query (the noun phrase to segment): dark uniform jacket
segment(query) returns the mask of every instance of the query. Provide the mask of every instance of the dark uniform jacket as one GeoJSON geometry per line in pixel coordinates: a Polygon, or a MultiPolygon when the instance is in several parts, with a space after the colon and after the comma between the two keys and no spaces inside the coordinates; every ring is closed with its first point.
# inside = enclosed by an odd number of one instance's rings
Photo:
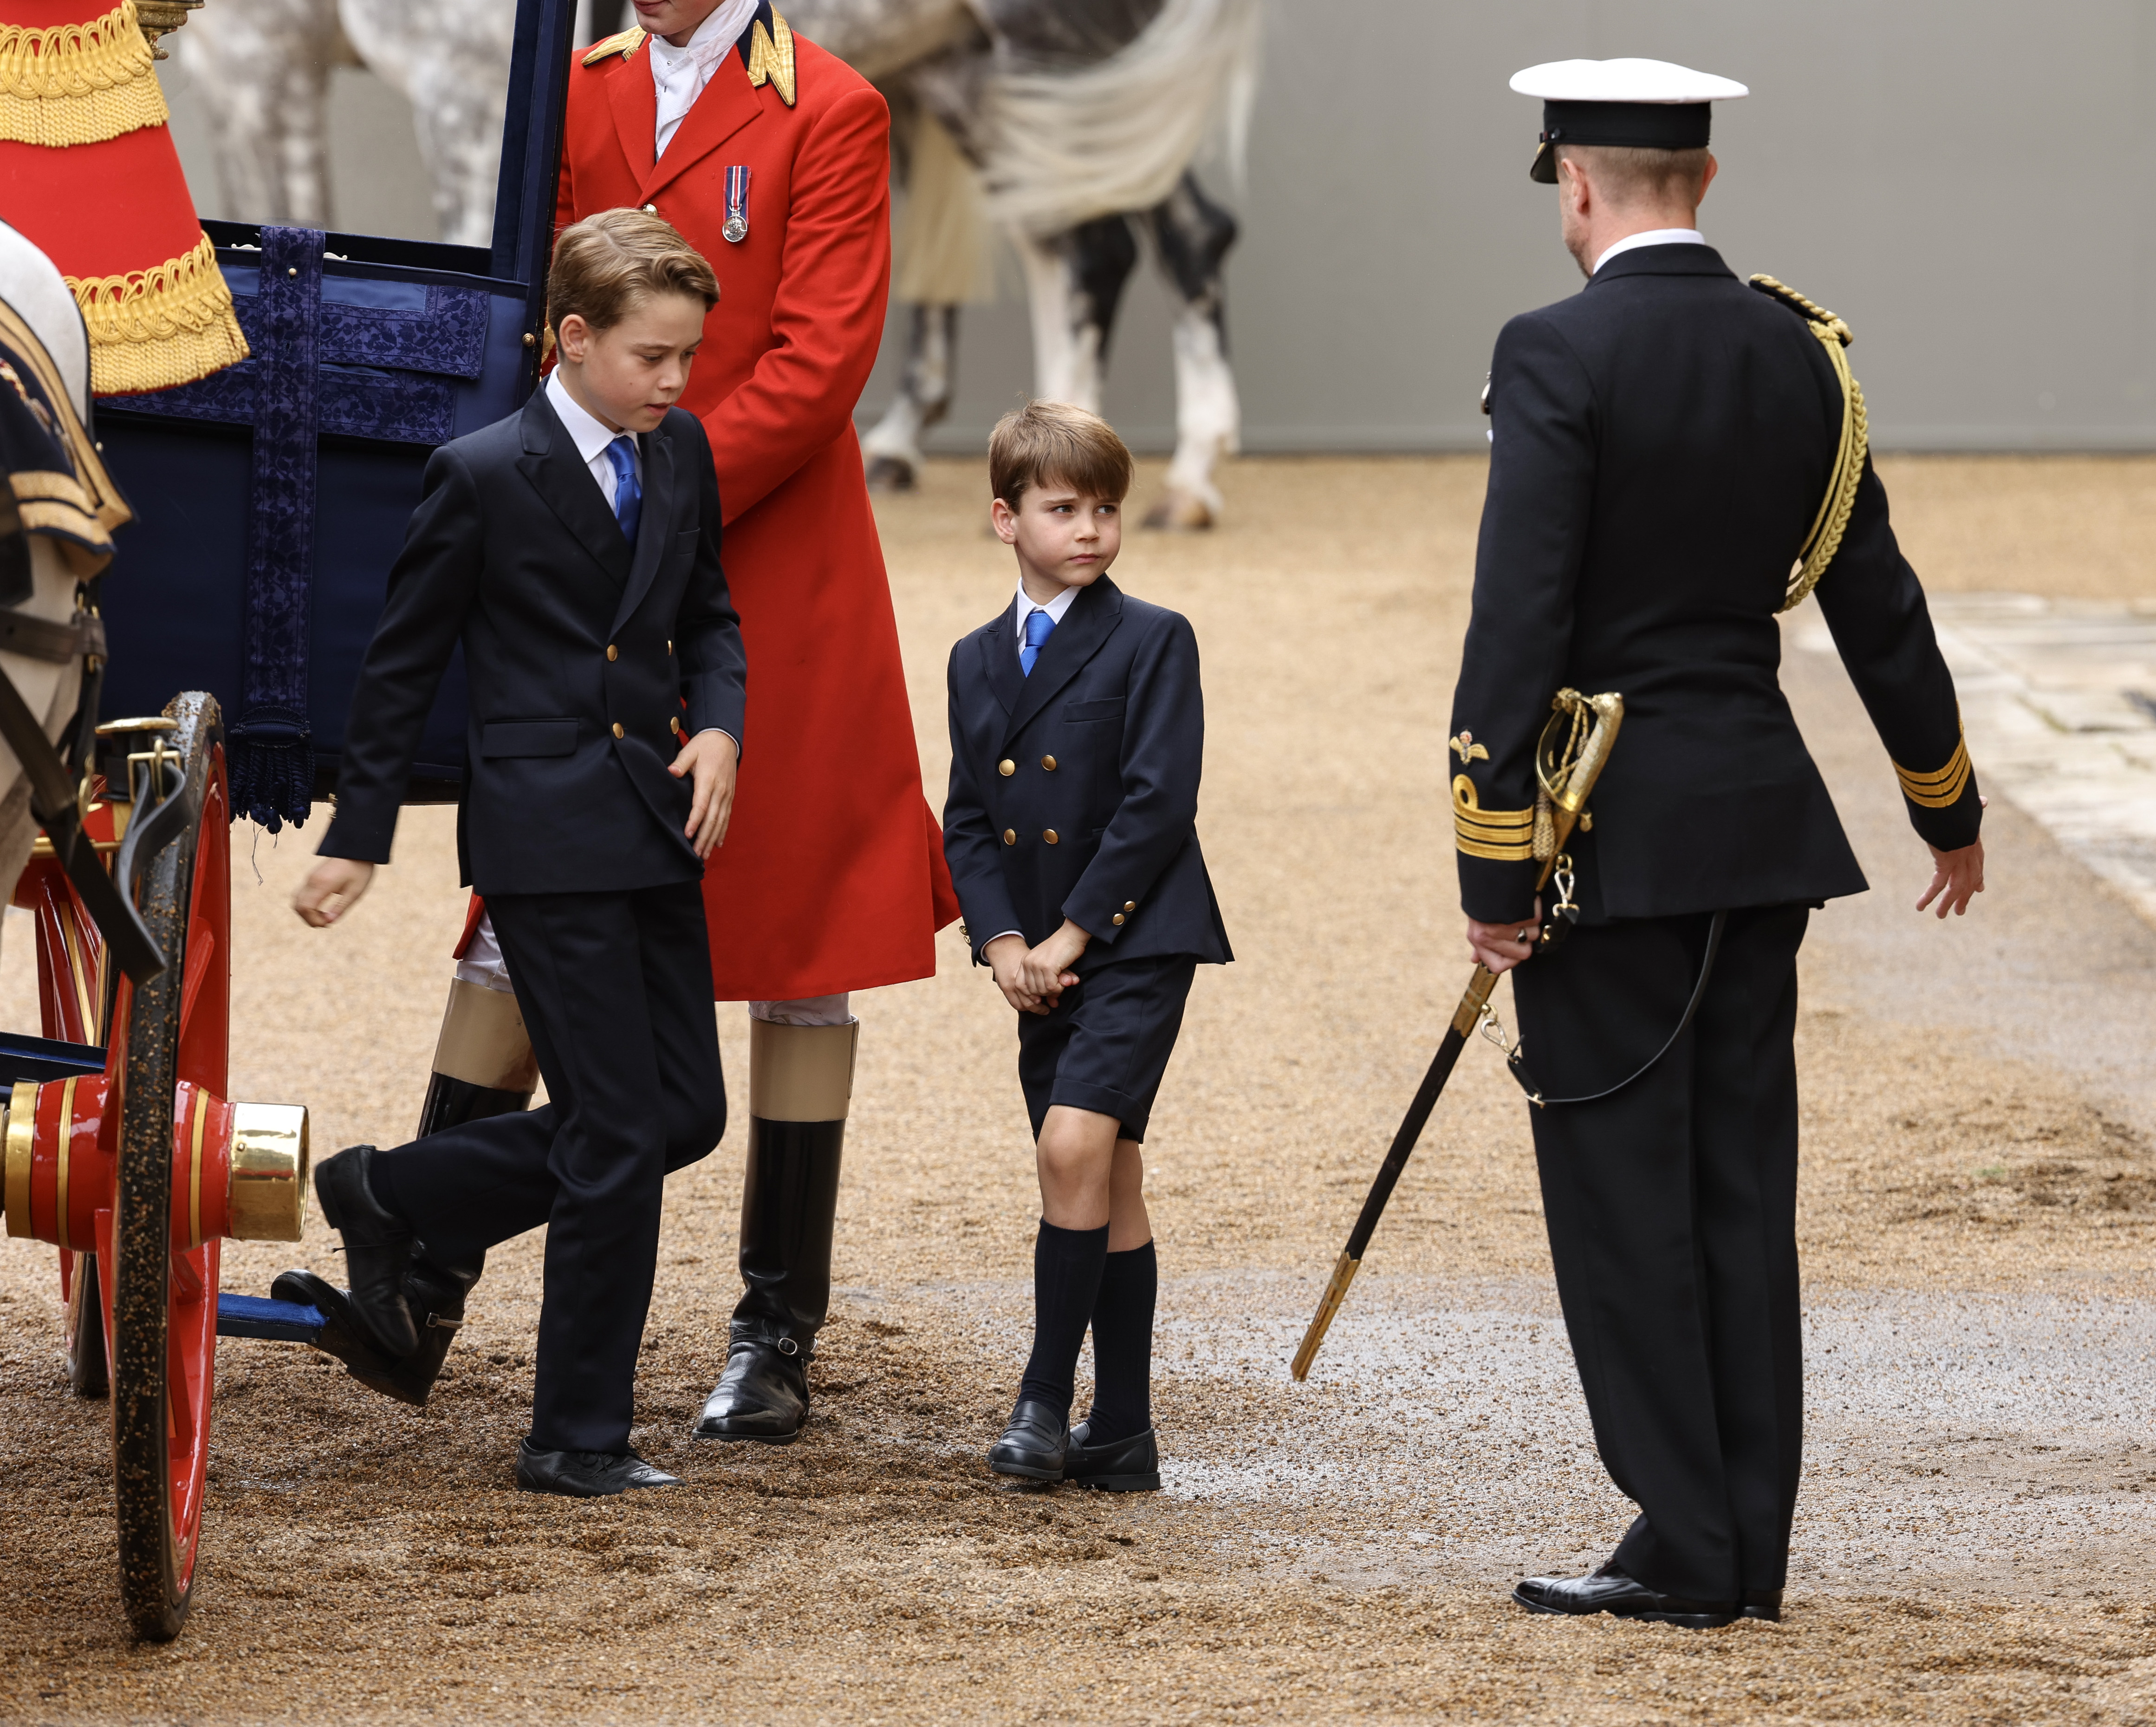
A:
{"type": "Polygon", "coordinates": [[[699,879],[702,867],[685,834],[692,788],[665,772],[683,737],[716,727],[742,739],[746,655],[720,560],[720,510],[712,464],[701,424],[677,408],[639,442],[643,503],[634,548],[542,390],[516,414],[436,450],[353,695],[336,815],[321,853],[386,863],[412,757],[444,669],[461,640],[469,686],[468,763],[458,832],[465,880],[485,894],[627,891],[699,879]]]}
{"type": "MultiPolygon", "coordinates": [[[[1710,247],[1644,246],[1612,258],[1576,297],[1510,321],[1496,342],[1487,397],[1493,444],[1470,623],[1451,717],[1453,794],[1464,909],[1486,923],[1528,916],[1539,866],[1531,857],[1535,744],[1559,687],[1623,695],[1626,712],[1614,750],[1589,804],[1593,829],[1572,846],[1590,917],[1635,917],[1823,899],[1861,892],[1866,885],[1777,681],[1782,638],[1775,614],[1835,469],[1845,406],[1835,369],[1803,313],[1738,280],[1710,247]]],[[[1981,816],[1952,686],[1916,576],[1896,545],[1882,486],[1866,463],[1842,543],[1814,591],[1848,671],[1899,774],[1917,833],[1941,850],[1972,843],[1981,816]]]]}
{"type": "Polygon", "coordinates": [[[1233,959],[1195,832],[1204,730],[1195,634],[1182,615],[1124,594],[1105,575],[1078,594],[1027,676],[1019,664],[1013,606],[956,644],[947,668],[952,763],[944,819],[944,847],[978,963],[982,943],[1014,929],[1034,946],[1070,918],[1092,938],[1075,969],[1081,974],[1112,960],[1181,954],[1219,964],[1233,959]]]}

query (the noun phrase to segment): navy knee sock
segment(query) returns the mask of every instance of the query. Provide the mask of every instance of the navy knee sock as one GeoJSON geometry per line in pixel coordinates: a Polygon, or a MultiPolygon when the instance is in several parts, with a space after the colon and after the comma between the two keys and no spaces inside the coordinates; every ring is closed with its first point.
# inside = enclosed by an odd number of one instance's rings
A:
{"type": "Polygon", "coordinates": [[[1019,1400],[1045,1403],[1067,1418],[1073,1396],[1075,1363],[1096,1305],[1106,1254],[1107,1226],[1089,1231],[1063,1230],[1044,1221],[1040,1225],[1034,1257],[1036,1318],[1034,1346],[1018,1392],[1019,1400]]]}
{"type": "Polygon", "coordinates": [[[1137,1249],[1105,1254],[1104,1268],[1091,1317],[1096,1380],[1092,1408],[1087,1418],[1089,1445],[1101,1445],[1134,1437],[1151,1427],[1150,1391],[1151,1352],[1158,1283],[1157,1255],[1150,1240],[1137,1249]]]}

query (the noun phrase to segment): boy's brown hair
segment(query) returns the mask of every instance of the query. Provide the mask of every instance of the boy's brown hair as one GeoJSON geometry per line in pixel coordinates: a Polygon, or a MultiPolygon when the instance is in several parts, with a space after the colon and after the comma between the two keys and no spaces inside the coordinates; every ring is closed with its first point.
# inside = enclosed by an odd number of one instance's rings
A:
{"type": "Polygon", "coordinates": [[[1015,511],[1027,487],[1056,481],[1082,493],[1122,501],[1127,492],[1132,478],[1132,457],[1122,439],[1101,417],[1067,403],[1034,400],[1004,416],[994,427],[988,446],[992,494],[1015,511]]]}
{"type": "Polygon", "coordinates": [[[547,319],[551,330],[557,331],[567,316],[578,315],[595,332],[613,327],[639,305],[656,296],[672,293],[701,299],[708,311],[720,299],[720,287],[711,265],[671,225],[655,213],[625,207],[597,213],[564,229],[555,242],[547,281],[547,319]]]}

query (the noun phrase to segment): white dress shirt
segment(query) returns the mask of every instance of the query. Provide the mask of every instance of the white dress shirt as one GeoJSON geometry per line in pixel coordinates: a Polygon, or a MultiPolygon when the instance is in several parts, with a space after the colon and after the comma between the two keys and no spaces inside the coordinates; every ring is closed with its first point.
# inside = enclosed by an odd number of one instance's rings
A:
{"type": "Polygon", "coordinates": [[[677,49],[657,35],[649,38],[649,61],[657,98],[654,160],[664,153],[675,131],[727,53],[732,51],[757,12],[758,0],[721,0],[720,4],[694,32],[687,44],[677,49]]]}
{"type": "Polygon", "coordinates": [[[1707,244],[1702,232],[1696,229],[1664,229],[1644,231],[1621,239],[1603,252],[1595,262],[1594,273],[1597,273],[1609,260],[1627,250],[1646,246],[1679,244],[1704,245],[1707,244]]]}
{"type": "MultiPolygon", "coordinates": [[[[621,434],[610,429],[578,403],[567,391],[558,368],[549,373],[546,386],[548,402],[572,439],[578,454],[598,484],[610,511],[614,510],[617,484],[614,466],[604,451],[621,434]]],[[[640,486],[642,481],[640,446],[631,434],[631,452],[640,486]]]]}
{"type": "Polygon", "coordinates": [[[1034,601],[1025,593],[1022,577],[1018,587],[1014,615],[1014,628],[1018,650],[1021,655],[1025,645],[1025,623],[1031,612],[1036,609],[1045,611],[1054,624],[1060,624],[1081,589],[1076,586],[1066,586],[1055,599],[1045,604],[1034,601]]]}

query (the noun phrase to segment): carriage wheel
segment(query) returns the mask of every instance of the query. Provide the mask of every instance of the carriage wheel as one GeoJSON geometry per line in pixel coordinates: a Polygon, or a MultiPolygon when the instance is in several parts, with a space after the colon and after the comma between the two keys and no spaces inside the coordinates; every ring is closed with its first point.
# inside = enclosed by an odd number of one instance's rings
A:
{"type": "Polygon", "coordinates": [[[119,1107],[115,1211],[108,1244],[113,1426],[122,1604],[137,1636],[161,1641],[177,1636],[189,1605],[200,1531],[214,1362],[219,1242],[213,1237],[186,1252],[176,1244],[172,1180],[175,1084],[189,1080],[221,1097],[227,1094],[230,932],[228,817],[221,716],[213,697],[187,691],[166,710],[178,723],[164,743],[180,758],[197,813],[142,871],[139,906],[148,928],[173,964],[142,989],[120,984],[106,1066],[119,1107]]]}
{"type": "Polygon", "coordinates": [[[97,1400],[108,1395],[110,1385],[103,1306],[99,1287],[97,1259],[94,1254],[77,1253],[70,1256],[64,1337],[65,1359],[70,1387],[78,1396],[97,1400]]]}

